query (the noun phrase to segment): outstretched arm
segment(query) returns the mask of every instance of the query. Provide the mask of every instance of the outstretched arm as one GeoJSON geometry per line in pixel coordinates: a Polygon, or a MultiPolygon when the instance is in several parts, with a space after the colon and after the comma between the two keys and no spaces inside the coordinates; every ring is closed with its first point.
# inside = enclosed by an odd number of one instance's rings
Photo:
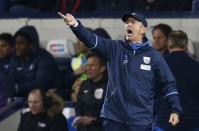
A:
{"type": "Polygon", "coordinates": [[[75,35],[76,35],[78,39],[84,43],[88,48],[97,53],[101,53],[105,59],[106,58],[108,60],[110,56],[110,55],[115,49],[116,44],[111,40],[109,39],[105,39],[101,37],[98,36],[92,32],[88,30],[82,25],[80,21],[76,20],[73,15],[69,14],[64,15],[60,13],[59,14],[63,19],[64,17],[64,22],[65,22],[67,26],[68,24],[75,35]]]}

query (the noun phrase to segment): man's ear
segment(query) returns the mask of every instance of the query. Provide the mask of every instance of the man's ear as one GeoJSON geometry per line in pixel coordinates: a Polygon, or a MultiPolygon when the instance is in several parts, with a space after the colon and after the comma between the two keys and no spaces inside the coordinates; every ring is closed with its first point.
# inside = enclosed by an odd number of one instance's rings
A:
{"type": "Polygon", "coordinates": [[[106,71],[106,67],[104,66],[101,67],[101,72],[105,72],[106,71]]]}
{"type": "Polygon", "coordinates": [[[147,31],[147,27],[144,27],[143,25],[142,32],[144,35],[147,31]]]}

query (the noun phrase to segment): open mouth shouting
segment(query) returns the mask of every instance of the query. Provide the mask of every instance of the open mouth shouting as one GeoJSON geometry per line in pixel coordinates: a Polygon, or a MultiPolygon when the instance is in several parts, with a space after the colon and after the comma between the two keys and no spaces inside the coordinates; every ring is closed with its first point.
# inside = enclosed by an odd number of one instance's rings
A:
{"type": "Polygon", "coordinates": [[[126,30],[128,36],[132,35],[133,33],[133,29],[131,27],[127,27],[126,30]]]}

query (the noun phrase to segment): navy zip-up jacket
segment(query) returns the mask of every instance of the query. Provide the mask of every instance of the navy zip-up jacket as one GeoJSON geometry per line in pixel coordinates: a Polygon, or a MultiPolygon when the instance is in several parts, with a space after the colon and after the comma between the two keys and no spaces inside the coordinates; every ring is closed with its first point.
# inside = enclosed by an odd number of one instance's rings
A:
{"type": "Polygon", "coordinates": [[[136,50],[133,49],[130,44],[125,41],[115,41],[99,37],[92,33],[88,31],[79,23],[77,27],[71,27],[72,30],[77,37],[86,44],[86,46],[94,51],[99,52],[105,57],[107,61],[108,71],[108,86],[106,96],[102,110],[101,117],[113,120],[119,122],[134,125],[152,125],[154,121],[153,111],[154,101],[154,97],[156,88],[163,91],[165,99],[169,102],[172,112],[175,112],[179,114],[182,112],[181,106],[179,102],[178,93],[176,87],[176,83],[174,78],[169,68],[161,54],[153,49],[150,42],[146,38],[144,45],[136,50]],[[162,82],[165,87],[156,87],[156,82],[162,82]]]}
{"type": "Polygon", "coordinates": [[[31,89],[35,88],[39,88],[44,90],[48,90],[50,88],[55,88],[56,78],[58,69],[55,61],[53,57],[50,53],[43,49],[39,48],[39,38],[36,29],[32,26],[25,26],[20,29],[16,34],[19,32],[21,32],[31,39],[32,43],[32,49],[28,56],[23,57],[19,57],[15,55],[11,59],[9,75],[14,84],[16,91],[16,95],[19,96],[24,96],[28,94],[31,89]]]}

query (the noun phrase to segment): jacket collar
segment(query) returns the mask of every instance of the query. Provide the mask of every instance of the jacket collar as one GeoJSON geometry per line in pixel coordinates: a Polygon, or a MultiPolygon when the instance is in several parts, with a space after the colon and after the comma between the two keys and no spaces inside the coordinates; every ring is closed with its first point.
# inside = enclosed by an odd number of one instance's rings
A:
{"type": "Polygon", "coordinates": [[[143,43],[128,43],[126,40],[123,45],[126,46],[124,47],[128,49],[131,50],[134,55],[140,54],[147,51],[152,49],[152,44],[146,37],[143,39],[143,43]]]}

